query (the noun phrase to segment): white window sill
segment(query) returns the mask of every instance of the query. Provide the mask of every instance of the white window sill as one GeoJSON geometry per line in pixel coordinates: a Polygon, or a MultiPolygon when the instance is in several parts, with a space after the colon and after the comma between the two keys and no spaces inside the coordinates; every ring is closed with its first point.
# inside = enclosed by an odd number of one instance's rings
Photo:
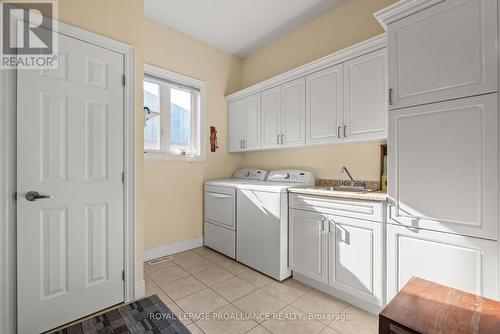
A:
{"type": "Polygon", "coordinates": [[[201,162],[205,161],[205,157],[198,155],[192,156],[194,155],[186,155],[171,153],[155,151],[145,151],[144,154],[144,159],[147,160],[161,160],[180,161],[197,162],[201,162]]]}

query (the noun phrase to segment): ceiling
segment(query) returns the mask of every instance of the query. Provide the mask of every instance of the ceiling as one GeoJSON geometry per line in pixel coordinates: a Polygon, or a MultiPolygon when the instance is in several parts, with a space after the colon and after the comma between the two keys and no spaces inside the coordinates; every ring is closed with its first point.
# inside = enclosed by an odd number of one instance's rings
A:
{"type": "Polygon", "coordinates": [[[347,0],[145,0],[145,15],[158,22],[238,57],[243,58],[285,35],[291,31],[334,8],[347,0]]]}

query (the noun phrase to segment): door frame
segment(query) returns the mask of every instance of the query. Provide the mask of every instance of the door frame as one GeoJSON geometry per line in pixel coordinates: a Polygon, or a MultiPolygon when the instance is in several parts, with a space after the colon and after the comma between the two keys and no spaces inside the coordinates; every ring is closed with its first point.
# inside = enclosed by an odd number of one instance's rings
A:
{"type": "MultiPolygon", "coordinates": [[[[0,70],[0,241],[0,302],[0,326],[0,333],[15,333],[17,328],[16,249],[16,120],[16,100],[17,96],[16,83],[16,70],[0,70]]],[[[58,33],[114,51],[123,55],[125,80],[124,87],[124,127],[123,131],[124,139],[124,203],[124,302],[132,301],[136,297],[136,283],[138,288],[137,293],[140,294],[142,282],[136,281],[135,272],[135,234],[135,136],[135,48],[131,45],[54,20],[58,29],[58,33]]]]}

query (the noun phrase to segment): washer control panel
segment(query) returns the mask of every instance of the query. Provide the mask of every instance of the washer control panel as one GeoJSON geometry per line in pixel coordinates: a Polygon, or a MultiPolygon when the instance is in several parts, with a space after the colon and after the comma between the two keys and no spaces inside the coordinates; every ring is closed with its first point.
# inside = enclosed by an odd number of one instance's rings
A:
{"type": "Polygon", "coordinates": [[[249,169],[239,169],[234,172],[233,177],[233,178],[240,179],[259,180],[264,181],[267,179],[269,172],[265,170],[247,168],[249,169]]]}
{"type": "Polygon", "coordinates": [[[297,170],[276,170],[270,172],[267,181],[274,182],[283,182],[298,183],[300,184],[314,186],[315,182],[314,179],[314,175],[312,172],[297,170]]]}

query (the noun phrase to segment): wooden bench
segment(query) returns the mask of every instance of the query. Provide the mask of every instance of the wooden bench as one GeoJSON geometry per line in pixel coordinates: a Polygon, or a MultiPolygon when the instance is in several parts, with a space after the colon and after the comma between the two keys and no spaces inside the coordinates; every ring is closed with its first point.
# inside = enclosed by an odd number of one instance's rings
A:
{"type": "Polygon", "coordinates": [[[379,316],[379,334],[484,334],[500,334],[500,302],[455,289],[419,278],[413,277],[381,312],[379,316]]]}

